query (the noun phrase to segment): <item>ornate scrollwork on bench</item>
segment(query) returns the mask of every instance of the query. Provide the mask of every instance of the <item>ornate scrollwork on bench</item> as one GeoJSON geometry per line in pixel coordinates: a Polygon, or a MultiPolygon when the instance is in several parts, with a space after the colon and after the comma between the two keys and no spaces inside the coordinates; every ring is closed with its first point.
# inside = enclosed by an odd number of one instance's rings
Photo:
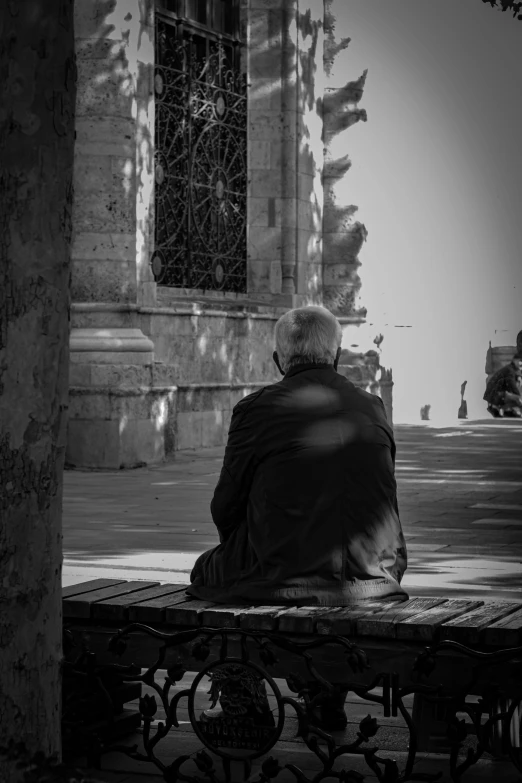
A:
{"type": "Polygon", "coordinates": [[[398,673],[383,672],[368,677],[369,663],[366,652],[343,636],[317,636],[301,641],[275,632],[220,628],[200,628],[169,634],[136,622],[125,627],[112,637],[109,648],[116,655],[123,655],[135,632],[158,642],[157,660],[141,675],[133,667],[109,663],[102,668],[123,683],[143,683],[156,693],[142,696],[139,703],[143,724],[143,749],[103,741],[97,744],[97,754],[118,750],[137,760],[152,762],[162,773],[165,781],[219,782],[218,758],[223,764],[222,780],[239,778],[265,783],[287,769],[299,783],[317,783],[327,777],[350,783],[364,780],[364,774],[350,768],[349,756],[362,758],[368,768],[382,783],[401,783],[408,780],[437,780],[441,774],[420,773],[414,769],[417,755],[417,724],[403,701],[412,694],[420,694],[426,702],[442,706],[446,716],[450,779],[456,782],[485,753],[501,747],[518,770],[522,771],[518,718],[518,710],[522,695],[522,668],[515,663],[522,659],[522,646],[491,653],[478,652],[454,641],[443,641],[429,647],[416,658],[408,681],[401,683],[398,673]],[[377,743],[380,724],[370,714],[343,737],[341,743],[331,734],[316,726],[318,709],[344,690],[381,706],[385,717],[403,716],[409,735],[409,747],[403,770],[391,759],[380,755],[377,743]],[[274,750],[292,713],[297,719],[297,735],[320,763],[321,770],[310,778],[298,766],[268,754],[274,750]],[[165,762],[157,754],[159,743],[178,729],[180,704],[186,703],[190,725],[204,748],[165,762]],[[469,679],[451,690],[437,676],[438,662],[448,654],[469,659],[469,679]],[[346,675],[341,682],[332,682],[322,675],[315,656],[326,653],[344,662],[346,675]],[[496,681],[495,668],[510,665],[518,672],[508,694],[496,681]],[[189,688],[170,692],[185,677],[185,665],[191,656],[196,665],[187,668],[199,670],[189,688]],[[469,747],[468,726],[458,715],[468,716],[476,736],[476,747],[469,747]],[[285,677],[292,696],[283,696],[274,678],[285,677]],[[208,704],[201,707],[202,685],[207,686],[208,704]],[[156,681],[158,670],[167,670],[163,684],[156,681]],[[257,759],[261,769],[252,775],[252,763],[257,759]],[[470,702],[469,695],[481,693],[478,703],[470,702]],[[156,721],[160,709],[164,712],[163,720],[156,721]]]}
{"type": "MultiPolygon", "coordinates": [[[[445,706],[447,726],[446,734],[450,751],[449,764],[452,781],[460,781],[465,772],[485,754],[508,756],[518,771],[522,773],[522,754],[520,744],[520,710],[522,702],[522,647],[518,647],[491,652],[478,651],[453,641],[442,641],[427,648],[417,659],[414,668],[420,677],[429,677],[436,669],[437,659],[445,650],[461,654],[470,660],[469,679],[449,693],[443,693],[441,687],[431,686],[427,689],[398,688],[398,694],[401,699],[411,693],[422,693],[425,699],[432,703],[445,706]],[[512,681],[509,692],[499,683],[495,683],[494,667],[516,662],[519,661],[517,680],[512,681]],[[476,740],[476,747],[465,747],[464,743],[470,734],[465,717],[469,718],[476,740]],[[479,691],[481,695],[478,701],[470,701],[469,697],[479,691]],[[458,714],[465,716],[459,719],[458,714]]],[[[410,728],[410,716],[405,712],[403,715],[410,728]]]]}

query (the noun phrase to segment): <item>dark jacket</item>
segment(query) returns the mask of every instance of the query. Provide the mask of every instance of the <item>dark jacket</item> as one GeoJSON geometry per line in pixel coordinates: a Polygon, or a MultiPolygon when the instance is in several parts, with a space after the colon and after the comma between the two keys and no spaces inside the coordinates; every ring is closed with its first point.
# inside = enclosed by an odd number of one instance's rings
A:
{"type": "MultiPolygon", "coordinates": [[[[493,405],[497,407],[502,407],[506,401],[506,392],[520,396],[522,391],[519,384],[520,378],[520,373],[511,361],[509,364],[496,371],[487,383],[486,390],[484,394],[483,399],[487,401],[489,405],[493,405]]],[[[514,358],[518,358],[516,354],[514,358]]]]}
{"type": "Polygon", "coordinates": [[[407,564],[406,548],[398,513],[394,472],[395,445],[392,430],[387,421],[381,399],[361,390],[328,365],[307,365],[294,366],[281,381],[245,397],[234,408],[222,470],[211,505],[212,516],[220,535],[221,545],[201,555],[194,567],[188,592],[193,596],[219,602],[345,606],[362,598],[408,597],[399,584],[407,564]]]}

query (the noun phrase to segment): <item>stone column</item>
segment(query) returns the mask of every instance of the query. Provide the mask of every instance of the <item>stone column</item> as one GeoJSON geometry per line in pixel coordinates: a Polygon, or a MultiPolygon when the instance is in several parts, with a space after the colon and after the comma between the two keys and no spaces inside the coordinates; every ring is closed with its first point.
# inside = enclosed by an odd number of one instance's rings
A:
{"type": "Polygon", "coordinates": [[[247,69],[249,88],[249,155],[248,230],[248,295],[271,294],[272,302],[292,306],[307,301],[316,301],[321,289],[320,269],[322,204],[322,124],[320,114],[322,95],[321,69],[323,32],[323,0],[248,0],[247,69]]]}
{"type": "Polygon", "coordinates": [[[351,165],[350,156],[336,157],[332,147],[338,135],[359,121],[367,121],[366,111],[358,106],[363,94],[366,77],[366,71],[358,78],[343,85],[335,85],[337,78],[331,75],[335,57],[348,46],[350,39],[344,38],[337,42],[335,36],[335,18],[332,11],[333,0],[325,2],[325,34],[324,69],[328,79],[325,91],[323,119],[324,123],[324,172],[323,176],[324,196],[323,228],[324,302],[336,315],[358,318],[363,322],[367,311],[362,306],[358,296],[361,284],[357,269],[360,265],[358,255],[367,236],[366,227],[354,218],[357,207],[338,198],[337,185],[343,180],[351,165]]]}
{"type": "Polygon", "coordinates": [[[323,276],[322,272],[323,170],[323,108],[325,93],[325,75],[323,66],[324,48],[324,0],[299,0],[297,24],[297,47],[298,51],[297,70],[296,141],[297,173],[296,266],[296,277],[297,293],[309,304],[322,304],[323,276]]]}
{"type": "Polygon", "coordinates": [[[339,182],[344,181],[352,163],[348,155],[336,156],[334,144],[338,137],[356,123],[367,120],[366,111],[358,105],[362,98],[367,75],[366,70],[356,78],[343,84],[333,70],[335,59],[351,43],[349,38],[335,39],[335,6],[345,0],[325,0],[325,39],[323,64],[327,80],[325,88],[323,117],[324,127],[324,168],[323,177],[324,197],[323,220],[323,302],[341,321],[343,328],[343,350],[338,370],[361,388],[382,396],[388,419],[392,424],[392,372],[380,366],[380,353],[376,348],[382,341],[382,335],[371,334],[366,325],[366,310],[360,297],[361,281],[357,270],[361,265],[359,254],[367,238],[366,226],[355,218],[358,207],[339,196],[339,182]]]}
{"type": "Polygon", "coordinates": [[[152,240],[154,108],[153,95],[154,50],[154,0],[82,0],[75,5],[75,27],[78,76],[74,181],[72,264],[72,311],[68,463],[79,466],[122,467],[160,459],[164,456],[165,424],[162,410],[174,397],[174,390],[154,386],[153,371],[154,346],[138,327],[135,310],[141,305],[155,305],[155,285],[149,263],[152,240]]]}
{"type": "Polygon", "coordinates": [[[153,169],[154,113],[153,88],[154,51],[153,0],[82,0],[75,7],[75,26],[78,78],[74,199],[74,232],[72,252],[72,301],[155,304],[155,285],[149,263],[151,243],[153,239],[150,215],[153,203],[153,169]]]}

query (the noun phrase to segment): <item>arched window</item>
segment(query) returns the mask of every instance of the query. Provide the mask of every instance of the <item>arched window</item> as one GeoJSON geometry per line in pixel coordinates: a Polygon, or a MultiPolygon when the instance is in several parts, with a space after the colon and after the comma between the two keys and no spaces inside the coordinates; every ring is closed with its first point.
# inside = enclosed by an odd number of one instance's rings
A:
{"type": "Polygon", "coordinates": [[[246,263],[247,117],[246,80],[241,71],[241,54],[239,0],[158,0],[156,10],[155,117],[155,248],[152,260],[152,269],[158,283],[174,287],[246,292],[246,263]]]}

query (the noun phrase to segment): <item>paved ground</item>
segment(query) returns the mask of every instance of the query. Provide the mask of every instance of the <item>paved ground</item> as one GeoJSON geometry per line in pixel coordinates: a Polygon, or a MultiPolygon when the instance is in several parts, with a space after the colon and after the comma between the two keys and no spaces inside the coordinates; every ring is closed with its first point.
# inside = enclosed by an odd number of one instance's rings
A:
{"type": "MultiPolygon", "coordinates": [[[[396,426],[399,505],[409,551],[409,567],[404,580],[411,595],[438,593],[522,601],[522,422],[489,420],[485,422],[462,422],[452,427],[396,426]]],[[[223,448],[179,453],[171,464],[125,472],[75,471],[65,473],[64,520],[64,585],[99,576],[120,575],[124,578],[153,579],[163,582],[185,582],[197,554],[218,542],[208,507],[221,466],[223,448]]],[[[139,783],[146,780],[160,780],[147,765],[124,761],[119,757],[104,759],[104,770],[92,776],[107,783],[139,783]]],[[[511,764],[484,759],[465,774],[469,783],[492,781],[514,783],[522,779],[511,764]]],[[[379,737],[380,755],[388,755],[404,766],[407,738],[405,728],[385,719],[379,737]]],[[[449,781],[447,757],[419,753],[418,771],[443,772],[442,781],[449,781]]],[[[351,723],[355,723],[371,709],[353,695],[345,707],[351,723]]]]}
{"type": "MultiPolygon", "coordinates": [[[[404,584],[412,595],[440,593],[522,601],[522,422],[490,420],[475,422],[462,422],[450,427],[404,425],[396,427],[399,506],[409,551],[409,565],[404,584]]],[[[125,471],[70,471],[65,474],[64,513],[64,585],[116,572],[124,578],[142,578],[181,583],[186,581],[197,554],[218,542],[208,507],[220,470],[223,448],[178,453],[173,461],[162,466],[125,471]]]]}

